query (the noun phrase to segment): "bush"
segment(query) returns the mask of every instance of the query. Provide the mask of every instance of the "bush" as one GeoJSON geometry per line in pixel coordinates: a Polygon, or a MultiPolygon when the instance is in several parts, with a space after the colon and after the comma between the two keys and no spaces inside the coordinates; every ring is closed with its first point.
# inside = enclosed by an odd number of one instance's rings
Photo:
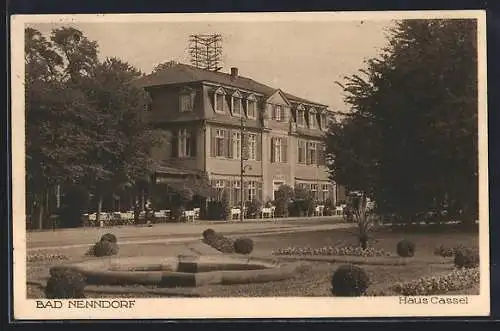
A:
{"type": "Polygon", "coordinates": [[[396,293],[407,296],[436,295],[445,294],[450,291],[455,291],[469,288],[479,283],[480,275],[478,268],[473,268],[469,269],[457,269],[450,273],[438,276],[427,277],[423,277],[407,283],[399,283],[393,286],[392,289],[396,293]]]}
{"type": "Polygon", "coordinates": [[[404,239],[397,243],[397,254],[402,257],[413,257],[415,252],[415,245],[412,241],[404,239]]]}
{"type": "Polygon", "coordinates": [[[204,239],[209,239],[214,237],[216,233],[213,229],[210,228],[203,231],[202,235],[204,239]]]}
{"type": "Polygon", "coordinates": [[[103,235],[100,240],[103,241],[107,241],[113,243],[117,243],[117,239],[115,235],[110,233],[107,233],[103,235]]]}
{"type": "Polygon", "coordinates": [[[365,271],[360,267],[349,264],[340,266],[333,274],[331,283],[332,285],[332,294],[335,296],[352,297],[357,296],[361,296],[365,294],[370,282],[369,277],[365,271]]]}
{"type": "Polygon", "coordinates": [[[230,239],[220,234],[219,234],[212,230],[214,232],[208,232],[208,236],[204,237],[203,242],[217,250],[223,253],[234,253],[234,242],[230,239]]]}
{"type": "Polygon", "coordinates": [[[206,215],[206,219],[209,220],[221,220],[223,217],[223,206],[221,201],[209,201],[207,204],[206,215]]]}
{"type": "Polygon", "coordinates": [[[95,244],[92,251],[93,255],[97,257],[107,256],[116,255],[118,252],[118,245],[109,241],[103,240],[105,241],[100,241],[95,244]]]}
{"type": "Polygon", "coordinates": [[[246,202],[248,203],[246,205],[247,209],[246,214],[247,214],[246,218],[257,218],[259,215],[262,205],[261,201],[257,200],[259,199],[254,199],[246,202]]]}
{"type": "Polygon", "coordinates": [[[311,191],[307,189],[298,186],[294,188],[292,207],[293,212],[293,216],[300,216],[298,217],[307,216],[311,216],[314,210],[315,206],[315,202],[314,197],[311,191]]]}
{"type": "Polygon", "coordinates": [[[58,252],[40,251],[36,252],[27,254],[26,257],[27,262],[37,262],[52,261],[56,261],[67,260],[70,258],[69,257],[65,255],[58,252]]]}
{"type": "Polygon", "coordinates": [[[289,215],[289,205],[290,201],[293,197],[293,189],[291,186],[285,185],[281,185],[275,195],[275,204],[276,208],[275,212],[277,217],[288,217],[289,215]]]}
{"type": "Polygon", "coordinates": [[[86,281],[85,277],[81,274],[72,270],[67,269],[56,272],[51,272],[51,276],[47,282],[45,289],[45,296],[49,299],[58,299],[81,298],[85,298],[84,292],[85,282],[86,281]]]}
{"type": "Polygon", "coordinates": [[[253,250],[253,240],[249,238],[240,238],[234,241],[234,251],[239,254],[250,254],[253,250]]]}
{"type": "Polygon", "coordinates": [[[469,249],[463,249],[456,252],[454,260],[454,265],[458,268],[474,268],[478,267],[479,263],[479,252],[469,249]]]}

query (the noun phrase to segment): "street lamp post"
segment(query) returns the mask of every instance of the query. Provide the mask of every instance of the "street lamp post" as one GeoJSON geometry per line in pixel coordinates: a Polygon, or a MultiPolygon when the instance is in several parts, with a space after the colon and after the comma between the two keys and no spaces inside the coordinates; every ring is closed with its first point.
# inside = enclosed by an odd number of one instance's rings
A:
{"type": "Polygon", "coordinates": [[[243,222],[244,216],[244,182],[243,180],[245,171],[244,160],[244,147],[243,149],[244,141],[244,119],[242,115],[240,122],[240,221],[243,222]]]}

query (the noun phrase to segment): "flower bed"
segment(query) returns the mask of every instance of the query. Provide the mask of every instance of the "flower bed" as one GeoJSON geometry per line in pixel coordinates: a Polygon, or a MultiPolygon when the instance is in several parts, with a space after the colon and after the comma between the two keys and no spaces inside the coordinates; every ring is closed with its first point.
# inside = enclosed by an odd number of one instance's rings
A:
{"type": "Polygon", "coordinates": [[[58,252],[41,251],[37,251],[39,252],[30,253],[26,255],[27,262],[46,262],[55,261],[68,260],[69,258],[65,255],[58,252]]]}
{"type": "Polygon", "coordinates": [[[455,247],[445,247],[441,245],[435,249],[434,254],[437,255],[444,257],[451,257],[455,256],[456,253],[466,248],[462,245],[459,245],[455,247]]]}
{"type": "Polygon", "coordinates": [[[438,276],[427,277],[423,277],[407,283],[398,283],[391,288],[393,291],[401,295],[413,296],[424,295],[435,295],[444,294],[450,291],[462,290],[473,286],[479,282],[480,276],[479,268],[472,268],[470,269],[456,269],[450,273],[438,276]]]}
{"type": "Polygon", "coordinates": [[[386,252],[382,249],[378,249],[372,248],[363,249],[360,247],[351,246],[341,247],[327,246],[319,248],[301,247],[296,247],[290,246],[290,247],[273,251],[273,255],[312,255],[335,256],[351,256],[370,257],[389,256],[391,253],[386,252]]]}

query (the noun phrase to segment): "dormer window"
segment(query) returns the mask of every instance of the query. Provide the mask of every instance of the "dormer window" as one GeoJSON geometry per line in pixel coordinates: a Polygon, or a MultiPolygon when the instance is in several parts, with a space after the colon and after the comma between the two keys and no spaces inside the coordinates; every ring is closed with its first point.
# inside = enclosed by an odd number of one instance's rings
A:
{"type": "Polygon", "coordinates": [[[247,117],[250,119],[255,119],[257,116],[257,103],[256,99],[254,95],[250,95],[247,99],[247,117]]]}
{"type": "Polygon", "coordinates": [[[194,110],[194,105],[195,91],[187,88],[182,90],[179,95],[179,101],[180,111],[183,112],[190,112],[194,110]]]}
{"type": "Polygon", "coordinates": [[[320,116],[320,126],[323,131],[329,130],[328,129],[328,122],[327,117],[325,113],[322,113],[320,116]]]}
{"type": "Polygon", "coordinates": [[[297,109],[296,121],[298,126],[304,127],[305,125],[305,109],[301,106],[300,105],[297,109]]]}
{"type": "Polygon", "coordinates": [[[285,114],[284,107],[281,105],[275,105],[273,109],[273,114],[272,118],[277,121],[280,122],[284,121],[285,119],[285,114]]]}
{"type": "Polygon", "coordinates": [[[216,90],[214,94],[214,103],[215,111],[219,113],[224,113],[225,94],[226,94],[224,90],[221,88],[220,88],[216,90]]]}
{"type": "Polygon", "coordinates": [[[316,128],[316,111],[314,109],[310,109],[309,114],[309,127],[312,128],[316,128]]]}
{"type": "Polygon", "coordinates": [[[231,107],[233,116],[238,116],[239,118],[242,114],[242,97],[241,95],[238,91],[234,93],[231,98],[231,107]]]}

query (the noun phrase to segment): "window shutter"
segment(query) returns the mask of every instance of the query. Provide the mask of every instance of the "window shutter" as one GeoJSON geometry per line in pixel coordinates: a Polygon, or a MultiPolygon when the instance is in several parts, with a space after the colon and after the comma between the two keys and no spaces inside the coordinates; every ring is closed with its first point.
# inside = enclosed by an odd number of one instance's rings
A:
{"type": "Polygon", "coordinates": [[[287,161],[287,138],[282,138],[282,162],[286,163],[287,161]]]}
{"type": "Polygon", "coordinates": [[[197,131],[196,129],[192,129],[191,132],[191,144],[190,149],[191,155],[189,156],[195,157],[197,153],[197,131]]]}
{"type": "Polygon", "coordinates": [[[325,155],[324,146],[322,144],[318,144],[318,165],[325,165],[325,155]]]}
{"type": "Polygon", "coordinates": [[[275,146],[274,139],[276,138],[271,138],[271,142],[270,140],[271,146],[270,150],[271,152],[271,162],[274,163],[275,161],[275,146]]]}
{"type": "Polygon", "coordinates": [[[260,202],[263,202],[262,185],[262,183],[261,182],[257,182],[256,186],[257,192],[257,197],[260,202]]]}
{"type": "Polygon", "coordinates": [[[212,126],[210,130],[211,132],[211,155],[212,157],[216,157],[216,129],[213,127],[212,126]]]}
{"type": "Polygon", "coordinates": [[[230,135],[229,137],[230,130],[224,130],[224,142],[223,140],[225,147],[225,151],[224,156],[227,158],[229,158],[230,142],[230,135]]]}
{"type": "Polygon", "coordinates": [[[248,136],[246,133],[242,132],[241,137],[242,151],[242,155],[241,155],[243,159],[244,160],[248,159],[248,154],[249,156],[248,150],[248,146],[247,142],[248,140],[248,136]]]}
{"type": "Polygon", "coordinates": [[[178,132],[174,132],[172,133],[171,146],[171,156],[174,157],[178,157],[178,132]]]}
{"type": "Polygon", "coordinates": [[[256,160],[259,161],[261,160],[262,146],[262,139],[261,134],[257,134],[256,137],[256,160]]]}
{"type": "Polygon", "coordinates": [[[233,140],[232,138],[233,130],[228,129],[227,131],[228,133],[228,158],[233,158],[233,140]]]}
{"type": "Polygon", "coordinates": [[[311,153],[309,149],[309,143],[306,142],[305,144],[306,146],[306,164],[311,164],[311,160],[310,155],[311,153]]]}

